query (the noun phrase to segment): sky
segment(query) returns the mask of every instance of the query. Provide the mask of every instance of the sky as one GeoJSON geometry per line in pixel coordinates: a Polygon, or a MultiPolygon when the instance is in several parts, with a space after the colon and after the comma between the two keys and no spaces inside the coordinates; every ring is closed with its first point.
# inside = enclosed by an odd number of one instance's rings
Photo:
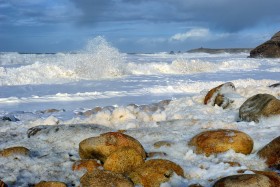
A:
{"type": "Polygon", "coordinates": [[[274,34],[280,30],[280,15],[279,10],[280,4],[280,0],[166,0],[0,0],[0,51],[5,52],[73,52],[83,49],[88,41],[98,36],[102,36],[113,46],[117,48],[122,52],[140,52],[185,51],[190,49],[202,47],[215,48],[253,48],[267,40],[274,34]]]}

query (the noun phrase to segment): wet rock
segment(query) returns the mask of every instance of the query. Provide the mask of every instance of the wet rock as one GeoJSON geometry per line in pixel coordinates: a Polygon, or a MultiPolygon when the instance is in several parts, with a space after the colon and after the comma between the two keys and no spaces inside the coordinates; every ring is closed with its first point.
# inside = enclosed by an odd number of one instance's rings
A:
{"type": "Polygon", "coordinates": [[[39,182],[39,183],[34,186],[36,187],[67,187],[67,185],[65,183],[57,181],[43,181],[39,182]]]}
{"type": "Polygon", "coordinates": [[[225,177],[219,180],[215,183],[213,187],[228,187],[226,186],[233,187],[277,187],[275,186],[274,186],[272,181],[267,176],[259,174],[243,174],[241,175],[234,175],[225,177]]]}
{"type": "Polygon", "coordinates": [[[21,121],[13,115],[10,115],[6,116],[0,117],[0,120],[5,121],[11,121],[12,122],[21,121]]]}
{"type": "Polygon", "coordinates": [[[155,142],[154,145],[155,148],[159,148],[163,146],[170,147],[171,147],[171,146],[173,143],[169,141],[157,141],[159,142],[155,142]]]}
{"type": "Polygon", "coordinates": [[[144,160],[142,156],[136,149],[128,147],[124,147],[116,151],[109,155],[104,163],[104,169],[107,170],[117,173],[126,174],[128,174],[144,163],[144,160]]]}
{"type": "Polygon", "coordinates": [[[84,116],[88,116],[93,115],[103,110],[102,109],[101,107],[96,107],[90,110],[88,110],[84,112],[83,113],[84,116]]]}
{"type": "Polygon", "coordinates": [[[100,168],[98,167],[102,167],[101,164],[96,161],[97,160],[91,159],[84,159],[86,160],[81,160],[77,161],[73,164],[72,169],[74,171],[78,171],[84,169],[85,169],[89,172],[93,171],[94,170],[100,168]]]}
{"type": "Polygon", "coordinates": [[[109,171],[95,170],[92,172],[88,172],[81,177],[80,182],[82,186],[83,187],[126,187],[132,187],[134,186],[132,182],[123,176],[123,175],[111,172],[109,171]]]}
{"type": "Polygon", "coordinates": [[[248,121],[248,122],[253,121],[258,122],[260,117],[268,117],[274,115],[280,115],[280,100],[279,100],[273,96],[268,94],[258,94],[251,97],[244,102],[241,106],[239,110],[239,116],[241,120],[248,121]]]}
{"type": "Polygon", "coordinates": [[[178,175],[183,177],[184,176],[184,172],[182,168],[178,165],[171,161],[162,159],[152,159],[154,160],[149,160],[145,162],[142,166],[138,168],[133,172],[129,174],[129,176],[135,185],[140,185],[150,187],[159,187],[161,183],[167,182],[171,178],[174,173],[174,172],[178,175]]]}
{"type": "Polygon", "coordinates": [[[16,147],[11,147],[4,149],[0,151],[0,156],[5,157],[15,156],[16,155],[29,156],[30,152],[30,150],[22,146],[14,146],[16,147]]]}
{"type": "Polygon", "coordinates": [[[4,182],[0,180],[0,187],[8,187],[8,185],[4,183],[4,182]]]}
{"type": "Polygon", "coordinates": [[[147,157],[151,158],[152,157],[163,157],[167,156],[167,153],[163,152],[149,152],[148,154],[147,152],[147,157]]]}
{"type": "Polygon", "coordinates": [[[117,150],[124,147],[129,147],[133,148],[139,152],[142,156],[144,160],[146,157],[145,151],[143,147],[140,142],[132,137],[119,132],[110,132],[102,134],[101,135],[97,137],[93,137],[83,140],[79,145],[79,154],[82,159],[97,159],[102,161],[104,163],[108,156],[117,150]]]}
{"type": "Polygon", "coordinates": [[[268,87],[273,88],[280,87],[280,83],[276,83],[271,85],[268,87]]]}
{"type": "Polygon", "coordinates": [[[225,152],[231,149],[238,153],[249,154],[250,154],[253,148],[253,142],[252,138],[248,135],[240,131],[234,130],[222,129],[218,129],[220,130],[212,130],[203,132],[195,136],[190,140],[189,145],[191,146],[195,146],[196,148],[196,153],[201,154],[205,153],[208,157],[211,154],[222,153],[220,152],[225,152]]]}
{"type": "Polygon", "coordinates": [[[210,90],[207,94],[204,99],[204,103],[205,105],[210,104],[213,106],[217,105],[225,109],[226,108],[230,105],[229,104],[233,102],[225,96],[225,93],[231,92],[235,91],[235,87],[233,83],[229,82],[222,84],[210,90]]]}
{"type": "Polygon", "coordinates": [[[257,153],[261,158],[266,159],[266,164],[270,167],[278,167],[280,164],[280,136],[279,136],[273,140],[264,147],[257,153]]]}
{"type": "Polygon", "coordinates": [[[250,57],[254,58],[258,58],[262,57],[267,58],[280,58],[280,31],[273,35],[271,39],[253,49],[250,53],[250,57]]]}

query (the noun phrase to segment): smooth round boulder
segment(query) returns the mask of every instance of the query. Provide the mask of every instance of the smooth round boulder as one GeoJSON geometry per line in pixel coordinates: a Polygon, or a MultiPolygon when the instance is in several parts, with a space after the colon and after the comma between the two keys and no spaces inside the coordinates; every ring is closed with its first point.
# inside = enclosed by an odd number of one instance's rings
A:
{"type": "Polygon", "coordinates": [[[135,148],[133,149],[137,150],[142,156],[144,160],[146,158],[146,154],[144,149],[140,142],[134,138],[128,135],[118,132],[109,132],[107,133],[101,134],[101,135],[97,137],[93,137],[83,140],[79,145],[79,154],[82,159],[96,159],[100,160],[104,162],[110,154],[121,148],[126,147],[135,148]]]}
{"type": "Polygon", "coordinates": [[[278,137],[274,139],[264,147],[257,153],[261,158],[266,159],[266,164],[270,167],[276,167],[280,165],[280,136],[278,136],[278,137]]]}
{"type": "Polygon", "coordinates": [[[98,167],[102,167],[100,166],[102,165],[95,160],[93,159],[84,159],[86,160],[81,160],[77,161],[73,164],[72,169],[74,171],[78,171],[84,169],[85,169],[89,172],[94,170],[98,168],[98,167]]]}
{"type": "Polygon", "coordinates": [[[94,172],[88,172],[81,177],[80,182],[81,186],[84,187],[127,187],[132,187],[134,186],[132,182],[122,175],[110,171],[96,170],[92,171],[94,172]]]}
{"type": "Polygon", "coordinates": [[[104,169],[107,170],[115,172],[115,173],[128,174],[143,164],[144,164],[144,160],[142,156],[138,151],[133,148],[126,147],[118,150],[109,155],[104,163],[104,169]]]}
{"type": "Polygon", "coordinates": [[[36,187],[66,187],[68,186],[64,183],[57,181],[43,181],[39,182],[39,183],[34,186],[36,187]]]}
{"type": "Polygon", "coordinates": [[[189,143],[190,146],[195,146],[196,150],[194,151],[198,154],[206,154],[206,156],[213,154],[225,152],[231,149],[238,153],[249,154],[250,154],[253,148],[253,141],[251,137],[243,132],[235,130],[223,129],[219,129],[217,130],[213,130],[207,131],[200,133],[192,138],[189,143]]]}
{"type": "Polygon", "coordinates": [[[225,177],[217,181],[213,186],[214,187],[276,187],[274,184],[267,176],[259,174],[244,174],[240,175],[234,175],[225,177]]]}
{"type": "Polygon", "coordinates": [[[174,172],[178,175],[183,177],[184,176],[184,172],[182,168],[180,166],[173,162],[168,160],[160,159],[152,159],[154,160],[149,160],[145,162],[142,166],[138,168],[134,171],[129,174],[129,176],[135,185],[140,185],[150,187],[159,187],[161,183],[167,182],[172,176],[174,172]]]}
{"type": "Polygon", "coordinates": [[[30,154],[30,150],[22,146],[14,146],[16,147],[11,147],[4,149],[0,151],[0,156],[5,157],[16,156],[14,155],[28,156],[30,154]]]}
{"type": "Polygon", "coordinates": [[[247,122],[253,121],[258,122],[260,117],[268,117],[274,115],[280,115],[280,100],[269,94],[258,94],[251,97],[244,102],[241,106],[239,110],[239,117],[244,121],[249,121],[247,122]]]}

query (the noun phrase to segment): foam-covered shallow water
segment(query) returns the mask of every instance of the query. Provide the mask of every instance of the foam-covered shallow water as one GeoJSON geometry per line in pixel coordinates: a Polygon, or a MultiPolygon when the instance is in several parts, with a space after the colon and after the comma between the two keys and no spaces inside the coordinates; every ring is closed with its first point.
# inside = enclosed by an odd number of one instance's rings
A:
{"type": "Polygon", "coordinates": [[[244,53],[236,54],[225,54],[186,53],[176,54],[161,53],[153,54],[129,54],[121,53],[102,38],[98,37],[94,39],[82,50],[75,53],[37,54],[0,53],[0,116],[12,116],[20,121],[0,121],[0,150],[7,147],[20,145],[28,147],[32,152],[32,156],[27,158],[21,156],[17,159],[0,157],[0,179],[12,186],[27,186],[43,180],[58,180],[74,186],[79,186],[79,179],[84,172],[73,172],[71,168],[74,161],[79,159],[78,150],[78,143],[85,138],[98,135],[104,132],[127,129],[126,133],[138,139],[143,145],[147,152],[160,151],[167,153],[164,158],[174,161],[183,167],[185,174],[185,178],[175,176],[164,186],[187,186],[194,183],[209,187],[218,179],[225,176],[235,174],[241,169],[251,169],[262,170],[266,168],[264,161],[257,157],[256,152],[267,143],[280,134],[279,116],[266,119],[260,119],[260,123],[250,122],[238,122],[238,109],[246,99],[258,93],[268,93],[280,99],[280,87],[272,88],[267,86],[280,81],[280,59],[255,59],[247,58],[248,54],[244,53]],[[254,141],[254,148],[252,154],[246,156],[232,151],[209,157],[195,154],[193,147],[188,146],[187,142],[196,134],[205,130],[221,128],[240,130],[250,135],[254,141]],[[204,105],[203,100],[208,90],[230,80],[235,85],[236,89],[235,93],[231,95],[234,102],[228,109],[204,105]],[[153,148],[153,142],[165,140],[174,142],[173,147],[153,148]],[[27,130],[32,127],[43,128],[36,136],[27,138],[27,130]],[[228,161],[238,162],[240,166],[229,166],[228,161]],[[102,110],[93,110],[99,106],[102,110]]]}

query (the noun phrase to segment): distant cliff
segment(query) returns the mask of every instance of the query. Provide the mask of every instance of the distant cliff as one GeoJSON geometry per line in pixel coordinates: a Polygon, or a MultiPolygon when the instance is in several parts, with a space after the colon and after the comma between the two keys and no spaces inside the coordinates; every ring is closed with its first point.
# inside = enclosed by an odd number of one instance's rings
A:
{"type": "Polygon", "coordinates": [[[249,48],[232,48],[216,49],[208,48],[204,48],[200,47],[202,48],[192,49],[186,52],[191,53],[207,53],[211,54],[228,53],[248,53],[253,49],[249,48]]]}

